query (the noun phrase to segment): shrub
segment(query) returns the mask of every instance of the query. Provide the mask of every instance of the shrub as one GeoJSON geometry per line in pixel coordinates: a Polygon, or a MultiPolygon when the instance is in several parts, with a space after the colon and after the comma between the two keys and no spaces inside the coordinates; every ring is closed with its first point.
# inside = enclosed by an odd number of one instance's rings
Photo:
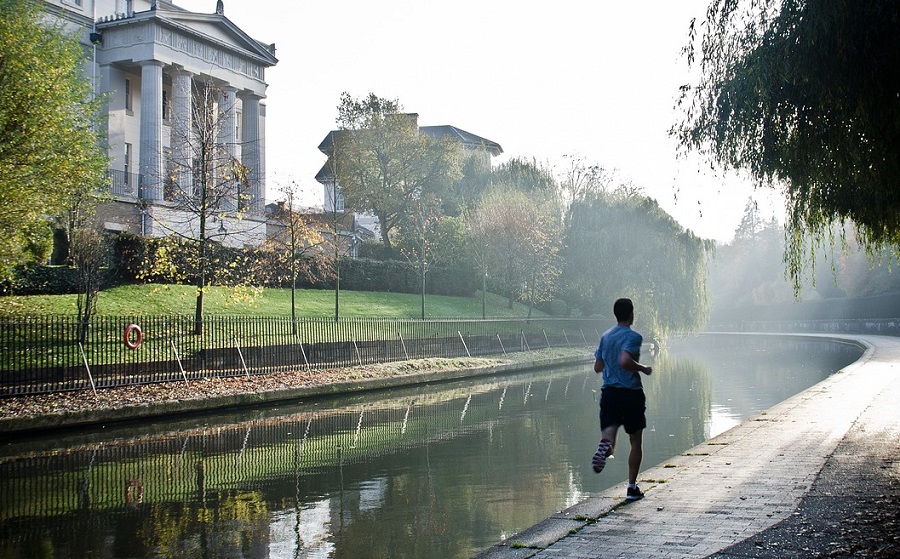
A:
{"type": "Polygon", "coordinates": [[[3,289],[3,295],[52,295],[77,293],[78,289],[77,272],[73,267],[63,266],[47,266],[28,265],[15,268],[14,277],[3,289]]]}

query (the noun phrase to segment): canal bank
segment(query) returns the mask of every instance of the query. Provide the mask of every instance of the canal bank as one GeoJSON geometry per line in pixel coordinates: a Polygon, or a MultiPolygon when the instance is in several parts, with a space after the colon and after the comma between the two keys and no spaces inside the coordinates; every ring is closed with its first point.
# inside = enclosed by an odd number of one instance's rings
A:
{"type": "Polygon", "coordinates": [[[591,559],[617,557],[683,558],[716,556],[720,558],[896,556],[899,546],[896,504],[900,495],[900,370],[900,338],[873,336],[823,336],[857,343],[867,349],[859,360],[818,384],[722,434],[641,473],[639,482],[647,497],[639,502],[625,503],[623,483],[570,507],[482,552],[477,559],[591,559]]]}
{"type": "Polygon", "coordinates": [[[256,376],[214,377],[197,380],[102,389],[94,393],[85,390],[44,395],[14,397],[0,400],[0,440],[6,437],[24,437],[43,434],[57,434],[60,430],[100,427],[113,424],[204,413],[212,411],[246,407],[403,387],[592,362],[592,349],[567,348],[514,353],[496,358],[438,358],[366,365],[351,368],[288,372],[256,376]]]}

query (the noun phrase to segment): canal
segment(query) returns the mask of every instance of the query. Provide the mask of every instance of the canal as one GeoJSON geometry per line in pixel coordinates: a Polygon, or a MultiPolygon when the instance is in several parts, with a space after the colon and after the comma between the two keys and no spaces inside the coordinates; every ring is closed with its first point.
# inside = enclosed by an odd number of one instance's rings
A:
{"type": "MultiPolygon", "coordinates": [[[[626,455],[611,460],[602,474],[593,474],[589,460],[597,444],[599,378],[585,365],[250,409],[14,441],[0,447],[0,558],[311,558],[466,558],[554,513],[626,479],[626,455]]],[[[643,355],[656,372],[644,381],[649,404],[643,466],[653,466],[749,418],[820,381],[862,355],[857,346],[812,339],[705,335],[672,341],[664,350],[643,355]]]]}

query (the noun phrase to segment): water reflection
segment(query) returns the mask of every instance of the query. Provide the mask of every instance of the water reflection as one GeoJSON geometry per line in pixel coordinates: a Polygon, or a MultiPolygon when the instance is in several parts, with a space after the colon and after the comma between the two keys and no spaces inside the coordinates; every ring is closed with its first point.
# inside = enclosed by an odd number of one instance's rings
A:
{"type": "MultiPolygon", "coordinates": [[[[330,400],[319,400],[132,427],[112,428],[60,438],[9,442],[0,451],[0,558],[25,557],[242,557],[399,558],[466,557],[626,477],[624,456],[611,461],[601,476],[592,473],[588,459],[596,444],[598,377],[585,366],[429,386],[330,400]]],[[[645,382],[649,404],[644,465],[657,464],[818,381],[858,356],[860,351],[836,343],[763,340],[734,341],[705,336],[696,340],[679,341],[653,359],[654,375],[645,382]]]]}

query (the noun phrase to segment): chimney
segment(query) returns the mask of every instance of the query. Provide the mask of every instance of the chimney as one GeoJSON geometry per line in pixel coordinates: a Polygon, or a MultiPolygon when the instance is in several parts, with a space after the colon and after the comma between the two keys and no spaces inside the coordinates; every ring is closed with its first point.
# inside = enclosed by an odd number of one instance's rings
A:
{"type": "Polygon", "coordinates": [[[215,13],[218,15],[224,15],[224,5],[223,0],[217,0],[216,11],[215,13]]]}

